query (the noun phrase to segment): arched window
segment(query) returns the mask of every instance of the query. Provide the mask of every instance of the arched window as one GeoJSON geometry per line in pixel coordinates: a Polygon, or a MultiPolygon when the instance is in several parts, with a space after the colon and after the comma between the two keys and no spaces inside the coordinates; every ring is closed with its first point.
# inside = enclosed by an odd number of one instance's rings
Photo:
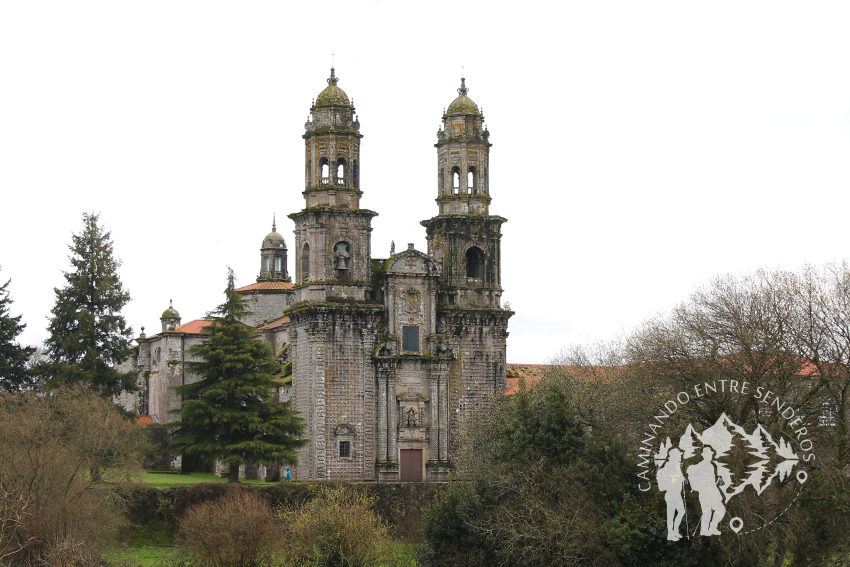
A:
{"type": "Polygon", "coordinates": [[[484,276],[485,258],[483,251],[477,247],[472,247],[466,251],[467,267],[466,273],[468,279],[482,280],[484,276]]]}
{"type": "Polygon", "coordinates": [[[338,184],[343,185],[345,177],[345,167],[346,163],[344,158],[339,158],[337,162],[336,171],[336,180],[338,184]]]}
{"type": "Polygon", "coordinates": [[[476,170],[475,166],[470,166],[468,171],[467,180],[468,193],[471,194],[476,193],[475,186],[476,188],[476,170]]]}
{"type": "Polygon", "coordinates": [[[452,172],[453,186],[452,184],[454,194],[459,194],[460,183],[459,168],[456,166],[452,168],[452,172]]]}
{"type": "Polygon", "coordinates": [[[329,163],[328,159],[324,157],[320,159],[319,163],[321,174],[321,182],[326,185],[329,181],[329,163]]]}
{"type": "Polygon", "coordinates": [[[310,276],[309,272],[310,256],[310,249],[309,244],[305,243],[302,249],[301,258],[301,281],[307,281],[310,276]]]}

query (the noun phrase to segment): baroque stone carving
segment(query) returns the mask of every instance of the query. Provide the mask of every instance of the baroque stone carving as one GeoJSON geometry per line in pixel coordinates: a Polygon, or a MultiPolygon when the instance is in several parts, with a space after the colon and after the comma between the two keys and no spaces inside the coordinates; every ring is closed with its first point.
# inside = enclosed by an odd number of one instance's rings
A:
{"type": "Polygon", "coordinates": [[[414,272],[416,269],[418,262],[417,258],[416,258],[412,256],[408,256],[405,260],[406,265],[408,272],[414,272]]]}
{"type": "Polygon", "coordinates": [[[411,287],[406,290],[405,294],[406,304],[406,309],[405,309],[407,313],[418,313],[420,309],[421,299],[421,291],[411,287]]]}

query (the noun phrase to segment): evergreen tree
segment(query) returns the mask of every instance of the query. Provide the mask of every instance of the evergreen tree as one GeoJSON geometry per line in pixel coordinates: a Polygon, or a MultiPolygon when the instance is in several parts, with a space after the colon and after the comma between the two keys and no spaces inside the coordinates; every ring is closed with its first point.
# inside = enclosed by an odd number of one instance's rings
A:
{"type": "Polygon", "coordinates": [[[224,303],[207,315],[211,323],[203,329],[210,335],[203,343],[191,346],[188,350],[199,362],[187,362],[187,368],[202,377],[200,381],[174,388],[184,399],[180,413],[181,421],[173,424],[175,431],[171,450],[186,455],[225,462],[230,466],[229,482],[238,482],[238,466],[249,462],[268,464],[274,461],[289,465],[297,464],[296,449],[307,443],[300,438],[304,430],[303,421],[291,407],[291,401],[280,403],[273,400],[273,389],[282,383],[274,376],[273,351],[267,343],[255,339],[253,329],[239,321],[248,313],[242,296],[235,292],[233,271],[229,269],[224,303]]]}
{"type": "Polygon", "coordinates": [[[26,325],[20,323],[22,315],[14,317],[10,315],[10,306],[12,302],[8,290],[11,279],[0,287],[0,388],[9,391],[19,390],[32,383],[26,364],[28,359],[35,349],[31,347],[22,347],[17,343],[16,338],[24,329],[26,325]]]}
{"type": "Polygon", "coordinates": [[[114,259],[111,235],[98,225],[99,215],[83,213],[83,232],[72,235],[70,262],[74,270],[63,273],[67,284],[62,289],[54,288],[56,300],[48,328],[49,336],[45,343],[49,361],[39,367],[39,373],[46,377],[48,386],[70,383],[86,383],[106,399],[125,391],[133,391],[137,388],[135,371],[121,372],[115,367],[130,355],[132,329],[127,326],[121,310],[130,300],[130,295],[123,287],[118,274],[121,262],[114,259]]]}

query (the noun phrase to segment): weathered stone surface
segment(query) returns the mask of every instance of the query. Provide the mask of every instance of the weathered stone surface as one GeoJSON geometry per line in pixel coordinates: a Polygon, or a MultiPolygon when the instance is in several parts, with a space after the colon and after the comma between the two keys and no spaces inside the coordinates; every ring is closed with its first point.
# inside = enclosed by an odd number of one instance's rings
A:
{"type": "MultiPolygon", "coordinates": [[[[476,104],[468,96],[464,83],[443,119],[443,127],[438,134],[438,215],[425,221],[429,253],[414,250],[413,246],[384,260],[371,259],[371,224],[376,212],[359,208],[360,128],[352,106],[333,73],[305,126],[305,208],[289,216],[295,223],[295,283],[289,283],[286,266],[275,270],[274,255],[286,256],[286,247],[274,228],[261,247],[261,273],[257,283],[240,289],[253,313],[244,322],[258,328],[258,338],[272,344],[282,376],[290,381],[276,394],[281,401],[291,399],[306,423],[307,446],[302,449],[292,478],[329,480],[340,479],[445,481],[450,470],[458,433],[466,420],[474,419],[483,398],[506,391],[506,327],[512,312],[501,309],[501,226],[505,218],[489,215],[489,134],[476,104]],[[402,454],[417,457],[402,463],[402,454]]],[[[185,348],[204,339],[177,322],[173,330],[151,338],[140,338],[133,363],[143,371],[143,387],[139,395],[122,397],[122,403],[143,413],[160,413],[162,422],[176,418],[169,411],[180,407],[171,387],[197,378],[184,373],[185,348]]]]}

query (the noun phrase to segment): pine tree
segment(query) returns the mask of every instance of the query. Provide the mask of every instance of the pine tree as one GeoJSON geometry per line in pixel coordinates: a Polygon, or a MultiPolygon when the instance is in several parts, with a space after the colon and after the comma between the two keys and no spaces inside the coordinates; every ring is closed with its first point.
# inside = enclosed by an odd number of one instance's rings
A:
{"type": "Polygon", "coordinates": [[[273,400],[273,389],[282,383],[274,374],[273,351],[267,343],[255,339],[253,329],[239,322],[248,312],[241,296],[235,292],[234,273],[229,269],[224,303],[207,315],[211,323],[203,330],[210,336],[203,343],[191,346],[188,350],[199,362],[187,362],[187,369],[202,377],[200,381],[174,388],[184,399],[180,413],[181,421],[174,423],[175,434],[170,449],[181,454],[224,462],[230,466],[229,482],[238,482],[238,466],[247,463],[270,463],[274,461],[289,465],[297,464],[296,449],[307,443],[300,438],[304,430],[303,421],[291,407],[291,401],[280,403],[273,400]]]}
{"type": "Polygon", "coordinates": [[[99,215],[83,213],[83,232],[72,235],[71,253],[69,257],[73,270],[63,274],[67,284],[62,289],[54,288],[56,300],[48,328],[49,335],[45,345],[50,362],[40,368],[40,374],[45,375],[48,387],[69,383],[86,383],[106,399],[121,393],[137,389],[135,371],[121,372],[115,367],[130,355],[132,329],[127,326],[121,310],[130,300],[130,295],[123,287],[118,274],[121,262],[114,259],[111,233],[105,231],[98,225],[99,215]]]}
{"type": "Polygon", "coordinates": [[[20,323],[22,316],[10,316],[10,306],[12,301],[9,295],[9,286],[11,279],[0,287],[0,388],[10,392],[26,388],[31,382],[31,378],[27,368],[28,359],[35,349],[31,347],[23,347],[18,344],[16,339],[22,332],[27,325],[20,323]]]}

